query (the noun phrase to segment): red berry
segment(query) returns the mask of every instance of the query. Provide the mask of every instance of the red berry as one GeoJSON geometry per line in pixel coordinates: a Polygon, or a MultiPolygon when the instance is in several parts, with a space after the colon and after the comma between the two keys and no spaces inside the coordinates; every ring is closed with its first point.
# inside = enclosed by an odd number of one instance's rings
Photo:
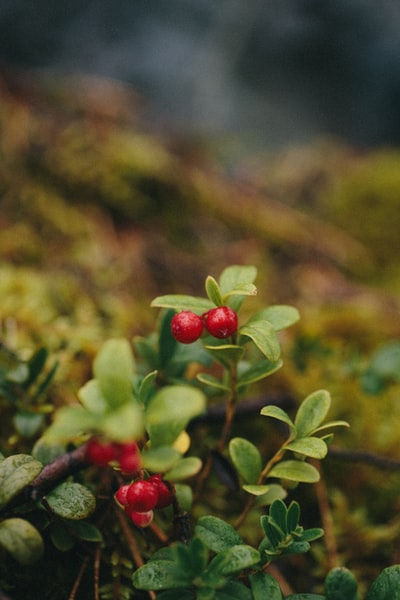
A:
{"type": "Polygon", "coordinates": [[[115,494],[115,498],[120,505],[124,507],[128,505],[127,496],[127,492],[130,486],[130,484],[125,484],[127,485],[122,485],[117,491],[115,494]]]}
{"type": "Polygon", "coordinates": [[[156,506],[158,499],[158,492],[153,483],[146,480],[138,480],[130,485],[127,491],[127,503],[132,510],[139,512],[146,512],[152,510],[156,506]]]}
{"type": "Polygon", "coordinates": [[[129,508],[124,509],[128,515],[136,526],[142,528],[149,526],[152,521],[154,517],[153,510],[142,512],[136,511],[129,508]]]}
{"type": "Polygon", "coordinates": [[[203,315],[204,323],[207,330],[214,337],[222,339],[230,336],[236,332],[238,325],[238,318],[236,312],[231,308],[226,306],[222,306],[210,310],[203,315]]]}
{"type": "Polygon", "coordinates": [[[118,460],[121,471],[126,474],[133,475],[139,471],[141,467],[141,457],[139,449],[135,442],[125,443],[120,445],[120,451],[118,460]]]}
{"type": "Polygon", "coordinates": [[[203,322],[201,317],[190,311],[182,311],[182,312],[175,314],[171,321],[171,331],[174,338],[178,341],[184,344],[189,344],[195,342],[201,335],[203,331],[203,322]]]}
{"type": "Polygon", "coordinates": [[[163,480],[160,474],[154,474],[146,480],[150,482],[154,485],[158,492],[158,499],[155,508],[160,509],[165,508],[171,504],[172,498],[171,491],[163,480]]]}
{"type": "Polygon", "coordinates": [[[86,448],[86,460],[92,464],[99,466],[105,466],[118,457],[119,451],[118,445],[111,442],[101,442],[95,438],[91,438],[88,442],[86,448]]]}

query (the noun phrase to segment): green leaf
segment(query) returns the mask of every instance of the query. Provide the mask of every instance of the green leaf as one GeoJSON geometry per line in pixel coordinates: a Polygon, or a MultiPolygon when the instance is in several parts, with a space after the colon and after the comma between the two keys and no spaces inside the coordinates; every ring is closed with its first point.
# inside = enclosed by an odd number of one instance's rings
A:
{"type": "MultiPolygon", "coordinates": [[[[285,600],[326,600],[326,596],[318,595],[320,594],[304,593],[300,593],[298,594],[294,594],[287,596],[286,596],[285,600]]],[[[342,600],[348,600],[343,598],[342,600]]]]}
{"type": "Polygon", "coordinates": [[[177,589],[184,588],[191,584],[191,580],[186,572],[179,567],[174,561],[164,560],[152,560],[135,571],[132,578],[133,586],[138,589],[156,591],[166,589],[177,589]]]}
{"type": "Polygon", "coordinates": [[[159,446],[161,447],[145,449],[142,453],[142,457],[143,467],[153,472],[157,472],[164,473],[173,467],[179,460],[181,456],[177,450],[171,446],[159,446]]]}
{"type": "Polygon", "coordinates": [[[94,359],[93,368],[94,376],[99,382],[100,389],[110,409],[114,409],[124,404],[132,401],[132,380],[134,369],[134,361],[132,351],[129,342],[124,339],[111,339],[106,341],[94,359]]]}
{"type": "Polygon", "coordinates": [[[319,390],[309,395],[301,404],[298,409],[295,419],[295,425],[298,437],[304,437],[313,433],[321,424],[329,411],[331,400],[329,392],[325,390],[319,390]]]}
{"type": "Polygon", "coordinates": [[[242,486],[245,491],[253,495],[258,496],[263,496],[267,494],[270,490],[271,486],[265,484],[261,485],[253,484],[246,484],[242,486]]]}
{"type": "Polygon", "coordinates": [[[306,456],[318,459],[323,459],[327,455],[328,449],[326,443],[322,439],[315,437],[303,437],[292,441],[284,447],[296,453],[306,456]]]}
{"type": "Polygon", "coordinates": [[[261,409],[260,414],[266,416],[279,420],[287,424],[292,432],[295,430],[295,426],[293,422],[287,413],[279,407],[274,405],[267,405],[261,409]]]}
{"type": "Polygon", "coordinates": [[[205,287],[207,295],[210,301],[217,306],[222,306],[223,304],[220,288],[216,280],[212,276],[208,276],[205,283],[205,287]]]}
{"type": "Polygon", "coordinates": [[[192,477],[198,473],[201,469],[202,465],[202,461],[197,457],[186,457],[181,459],[175,464],[171,470],[166,473],[165,477],[172,481],[178,481],[192,477]]]}
{"type": "Polygon", "coordinates": [[[146,427],[150,437],[153,447],[172,444],[181,432],[184,430],[191,419],[205,411],[206,401],[204,394],[199,390],[191,386],[184,385],[180,386],[176,385],[171,386],[166,386],[158,391],[150,400],[146,409],[146,427]]]}
{"type": "Polygon", "coordinates": [[[99,381],[96,379],[91,379],[78,390],[78,397],[81,403],[87,410],[89,412],[99,415],[104,415],[109,409],[108,403],[101,390],[99,381]]]}
{"type": "Polygon", "coordinates": [[[44,435],[45,440],[50,444],[60,442],[68,442],[78,437],[87,432],[96,431],[105,421],[102,416],[91,413],[85,408],[80,406],[63,406],[57,410],[54,421],[47,429],[44,435]]]}
{"type": "Polygon", "coordinates": [[[222,383],[221,381],[210,375],[202,373],[200,373],[196,375],[197,380],[207,386],[210,386],[225,392],[230,392],[230,388],[222,383]]]}
{"type": "Polygon", "coordinates": [[[281,550],[281,554],[283,555],[294,554],[303,554],[309,551],[310,549],[310,544],[306,541],[294,541],[289,545],[281,550]]]}
{"type": "Polygon", "coordinates": [[[190,485],[179,483],[174,484],[175,490],[176,495],[180,509],[187,512],[191,510],[193,499],[193,491],[190,485]]]}
{"type": "Polygon", "coordinates": [[[384,569],[374,581],[367,595],[366,600],[400,600],[400,565],[394,565],[384,569]]]}
{"type": "Polygon", "coordinates": [[[154,370],[146,375],[142,380],[139,387],[138,394],[138,399],[141,404],[146,405],[151,396],[152,396],[155,389],[155,381],[158,374],[158,370],[154,370]]]}
{"type": "Polygon", "coordinates": [[[9,518],[0,522],[0,544],[6,551],[12,555],[15,560],[24,566],[31,565],[42,557],[44,549],[44,545],[41,535],[33,525],[24,519],[18,518],[9,518]]]}
{"type": "Polygon", "coordinates": [[[46,500],[53,512],[59,516],[67,519],[76,520],[83,519],[89,516],[95,508],[96,501],[94,496],[90,490],[81,484],[72,482],[63,482],[46,495],[46,500]]]}
{"type": "Polygon", "coordinates": [[[237,363],[243,355],[244,349],[242,346],[230,344],[225,344],[216,346],[212,345],[206,345],[205,348],[213,355],[214,359],[219,361],[225,367],[229,368],[232,363],[237,363]]]}
{"type": "Polygon", "coordinates": [[[96,526],[89,522],[84,520],[72,521],[70,520],[68,523],[68,530],[72,532],[75,536],[82,540],[89,542],[95,543],[99,543],[103,541],[103,537],[100,531],[96,526]]]}
{"type": "Polygon", "coordinates": [[[294,460],[287,460],[279,463],[272,468],[267,477],[273,477],[306,483],[314,483],[319,481],[320,476],[318,470],[313,466],[305,462],[294,460]]]}
{"type": "Polygon", "coordinates": [[[275,331],[279,331],[288,327],[296,323],[300,317],[298,310],[292,306],[282,305],[274,305],[263,309],[254,314],[250,319],[249,322],[256,320],[266,320],[272,325],[275,331]]]}
{"type": "Polygon", "coordinates": [[[61,552],[66,552],[70,550],[75,546],[76,540],[66,529],[61,523],[60,521],[56,521],[50,524],[49,531],[50,538],[54,546],[61,552]]]}
{"type": "Polygon", "coordinates": [[[251,296],[257,294],[257,289],[255,285],[251,283],[244,283],[237,286],[225,294],[222,299],[224,304],[230,298],[234,296],[251,296]]]}
{"type": "Polygon", "coordinates": [[[219,573],[223,576],[232,575],[255,566],[261,561],[260,554],[255,548],[248,545],[242,544],[238,544],[219,552],[215,558],[211,562],[208,568],[209,573],[219,573]]]}
{"type": "Polygon", "coordinates": [[[160,327],[158,344],[159,364],[161,369],[165,368],[169,363],[177,350],[178,343],[172,335],[170,325],[175,312],[173,309],[166,310],[161,321],[160,327]]]}
{"type": "Polygon", "coordinates": [[[207,566],[209,553],[207,548],[200,538],[194,537],[191,541],[189,547],[190,557],[191,561],[192,569],[195,575],[201,575],[205,570],[207,566]]]}
{"type": "Polygon", "coordinates": [[[261,572],[257,572],[257,573],[250,575],[249,579],[254,600],[284,600],[278,583],[274,577],[267,573],[261,572]]]}
{"type": "Polygon", "coordinates": [[[187,295],[166,295],[155,298],[151,303],[151,307],[168,308],[174,308],[176,311],[189,310],[202,313],[215,307],[214,305],[209,299],[187,295]]]}
{"type": "Polygon", "coordinates": [[[243,438],[237,437],[231,440],[229,444],[229,450],[231,458],[236,468],[243,479],[248,483],[256,483],[262,471],[262,459],[259,451],[257,447],[249,441],[243,438]]]}
{"type": "Polygon", "coordinates": [[[229,580],[223,587],[216,592],[215,599],[218,600],[252,600],[252,596],[251,592],[248,587],[241,583],[235,580],[229,580]]]}
{"type": "Polygon", "coordinates": [[[299,524],[300,516],[300,507],[297,501],[292,501],[289,506],[287,510],[286,523],[286,530],[290,533],[296,530],[299,524]]]}
{"type": "Polygon", "coordinates": [[[19,411],[14,415],[13,419],[13,423],[16,430],[21,436],[25,438],[29,438],[35,436],[40,430],[44,424],[45,418],[43,414],[25,411],[19,411]]]}
{"type": "Polygon", "coordinates": [[[238,381],[237,386],[239,390],[272,374],[281,368],[284,363],[280,360],[273,362],[266,360],[261,360],[254,365],[250,368],[240,374],[238,381]]]}
{"type": "Polygon", "coordinates": [[[0,508],[3,508],[13,498],[36,478],[42,469],[42,464],[31,456],[24,454],[16,454],[4,459],[0,463],[0,508]]]}
{"type": "Polygon", "coordinates": [[[280,344],[273,326],[267,320],[254,320],[250,321],[239,329],[239,335],[249,337],[269,361],[276,362],[280,357],[280,344]]]}
{"type": "MultiPolygon", "coordinates": [[[[351,571],[344,567],[338,567],[330,570],[325,580],[325,592],[327,600],[357,600],[357,581],[355,577],[351,572],[351,571]]],[[[383,598],[380,595],[379,598],[383,598]]]]}
{"type": "Polygon", "coordinates": [[[257,276],[257,271],[256,267],[252,266],[233,265],[224,269],[219,278],[219,284],[221,289],[222,295],[224,295],[237,288],[243,284],[254,283],[257,276]]]}
{"type": "Polygon", "coordinates": [[[220,518],[210,515],[199,518],[195,527],[196,536],[198,536],[208,548],[214,552],[218,553],[228,549],[233,546],[242,544],[243,540],[242,539],[233,527],[220,518]]]}
{"type": "Polygon", "coordinates": [[[301,541],[306,541],[308,542],[313,541],[320,538],[324,535],[324,530],[321,528],[312,528],[304,530],[299,536],[300,540],[301,541]]]}
{"type": "Polygon", "coordinates": [[[346,428],[350,427],[349,423],[343,420],[334,420],[336,421],[332,421],[328,422],[313,430],[313,434],[322,432],[335,427],[346,427],[346,428]]]}
{"type": "Polygon", "coordinates": [[[288,533],[287,526],[287,509],[285,503],[281,500],[276,500],[270,505],[269,515],[272,520],[277,524],[282,531],[286,534],[288,533]]]}
{"type": "Polygon", "coordinates": [[[263,506],[270,505],[274,500],[279,499],[283,499],[287,496],[287,492],[281,485],[277,484],[270,484],[266,493],[256,496],[256,505],[263,506]]]}
{"type": "Polygon", "coordinates": [[[142,408],[132,398],[131,402],[121,406],[107,415],[98,426],[97,430],[102,432],[107,437],[116,441],[122,442],[140,438],[143,434],[144,430],[144,417],[142,408]]]}

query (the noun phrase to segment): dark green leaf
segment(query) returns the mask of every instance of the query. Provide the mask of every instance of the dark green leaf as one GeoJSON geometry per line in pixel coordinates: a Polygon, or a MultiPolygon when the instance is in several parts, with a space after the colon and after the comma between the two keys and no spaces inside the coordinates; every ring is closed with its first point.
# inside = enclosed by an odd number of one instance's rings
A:
{"type": "MultiPolygon", "coordinates": [[[[342,567],[338,567],[330,570],[325,580],[325,592],[327,600],[357,600],[357,581],[353,573],[346,568],[342,567]]],[[[377,597],[381,600],[383,597],[380,595],[377,597]]],[[[398,584],[400,583],[399,579],[398,584]]]]}
{"type": "Polygon", "coordinates": [[[229,580],[221,589],[217,591],[215,596],[215,600],[252,600],[252,595],[250,589],[243,584],[237,581],[233,580],[229,580]]]}
{"type": "Polygon", "coordinates": [[[324,530],[320,528],[311,528],[303,531],[300,536],[300,541],[305,541],[309,542],[318,539],[324,535],[324,530]]]}
{"type": "Polygon", "coordinates": [[[287,525],[287,509],[285,503],[281,500],[275,500],[271,505],[269,511],[269,516],[278,526],[284,534],[288,534],[287,525]]]}
{"type": "Polygon", "coordinates": [[[47,350],[43,347],[37,350],[30,359],[27,364],[28,368],[29,374],[27,378],[24,382],[24,387],[27,388],[35,381],[40,374],[44,367],[47,360],[48,354],[47,350]]]}
{"type": "Polygon", "coordinates": [[[191,584],[191,580],[187,573],[178,566],[174,561],[162,560],[155,560],[149,562],[135,571],[133,574],[132,581],[135,588],[145,590],[151,590],[176,589],[185,588],[191,584]]]}
{"type": "Polygon", "coordinates": [[[96,501],[94,496],[90,490],[81,484],[72,482],[63,482],[46,495],[46,500],[54,513],[61,517],[73,520],[77,520],[85,518],[91,514],[95,508],[96,501]]]}
{"type": "Polygon", "coordinates": [[[400,600],[400,565],[394,565],[384,569],[373,583],[367,595],[366,600],[400,600]]]}
{"type": "Polygon", "coordinates": [[[239,390],[249,385],[250,384],[265,378],[278,370],[282,367],[283,363],[281,360],[274,362],[267,360],[261,360],[251,367],[239,375],[237,386],[239,390]]]}
{"type": "Polygon", "coordinates": [[[287,510],[286,525],[286,529],[289,533],[295,531],[299,524],[300,516],[300,507],[297,501],[292,501],[289,506],[287,510]]]}
{"type": "Polygon", "coordinates": [[[66,552],[70,550],[75,546],[76,540],[67,530],[60,522],[55,521],[51,524],[49,528],[49,532],[50,538],[55,547],[61,552],[66,552]]]}
{"type": "Polygon", "coordinates": [[[248,545],[242,544],[238,544],[219,552],[215,558],[211,562],[208,569],[209,572],[220,573],[224,576],[236,574],[244,570],[256,566],[260,561],[260,554],[256,549],[248,545]]]}
{"type": "Polygon", "coordinates": [[[173,317],[176,311],[172,309],[166,311],[161,321],[160,327],[159,338],[159,365],[161,369],[165,368],[165,367],[171,360],[175,353],[178,346],[178,343],[172,335],[170,325],[173,317]]]}
{"type": "Polygon", "coordinates": [[[249,579],[254,600],[282,600],[283,598],[279,585],[275,578],[267,573],[259,572],[249,576],[249,579]]]}
{"type": "Polygon", "coordinates": [[[97,527],[91,523],[87,521],[83,520],[75,521],[69,520],[67,527],[69,531],[73,533],[74,536],[80,539],[88,542],[99,543],[103,541],[103,537],[101,533],[97,527]]]}
{"type": "Polygon", "coordinates": [[[218,553],[231,547],[243,543],[242,539],[233,527],[220,518],[210,515],[208,516],[200,517],[196,525],[195,530],[196,534],[210,550],[218,553]]]}

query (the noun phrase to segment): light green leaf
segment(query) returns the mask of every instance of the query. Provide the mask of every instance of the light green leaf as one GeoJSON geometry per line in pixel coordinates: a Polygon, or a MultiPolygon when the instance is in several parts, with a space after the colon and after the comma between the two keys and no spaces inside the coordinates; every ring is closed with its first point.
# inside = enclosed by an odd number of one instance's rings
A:
{"type": "Polygon", "coordinates": [[[20,435],[25,438],[30,438],[37,434],[43,426],[45,418],[43,414],[33,412],[23,411],[19,411],[14,415],[13,419],[13,423],[15,428],[20,435]]]}
{"type": "Polygon", "coordinates": [[[310,457],[318,459],[323,459],[327,455],[328,449],[326,443],[321,439],[317,437],[302,437],[304,438],[299,438],[291,442],[285,446],[288,449],[299,454],[310,457]]]}
{"type": "Polygon", "coordinates": [[[304,437],[313,433],[321,424],[329,411],[331,400],[329,392],[325,390],[318,390],[309,395],[301,404],[298,409],[295,419],[295,425],[298,437],[304,437]]]}
{"type": "Polygon", "coordinates": [[[253,495],[258,496],[263,496],[267,494],[270,490],[271,486],[266,484],[259,485],[255,484],[246,484],[242,486],[245,491],[253,495]]]}
{"type": "Polygon", "coordinates": [[[17,454],[8,457],[0,462],[0,508],[2,508],[13,498],[36,478],[42,469],[42,464],[31,456],[24,454],[17,454]]]}
{"type": "Polygon", "coordinates": [[[99,381],[96,379],[92,379],[87,382],[78,392],[78,397],[82,405],[90,412],[100,415],[104,415],[108,411],[109,407],[107,401],[103,395],[101,390],[99,381]]]}
{"type": "Polygon", "coordinates": [[[202,465],[202,461],[197,457],[186,457],[181,459],[175,464],[171,470],[167,472],[165,476],[167,480],[176,481],[180,481],[187,478],[192,477],[198,473],[201,469],[202,465]]]}
{"type": "Polygon", "coordinates": [[[64,406],[57,410],[54,421],[47,429],[43,437],[48,444],[57,443],[68,442],[82,435],[83,433],[97,430],[101,425],[105,421],[102,416],[94,413],[90,413],[87,409],[81,406],[64,406]]]}
{"type": "Polygon", "coordinates": [[[240,475],[246,482],[251,484],[256,483],[261,473],[262,467],[262,461],[260,453],[257,447],[249,441],[243,438],[235,437],[229,442],[229,450],[232,461],[240,475]]]}
{"type": "Polygon", "coordinates": [[[254,320],[265,320],[271,323],[275,331],[279,331],[292,325],[298,321],[300,317],[298,310],[292,306],[282,305],[274,305],[265,308],[259,311],[252,316],[249,321],[250,323],[254,320]]]}
{"type": "Polygon", "coordinates": [[[183,385],[173,385],[171,386],[166,386],[157,392],[151,399],[148,404],[146,411],[146,427],[150,437],[153,447],[172,444],[178,436],[180,432],[184,430],[191,419],[205,411],[206,401],[204,394],[199,390],[191,386],[183,385]]]}
{"type": "Polygon", "coordinates": [[[146,375],[142,380],[139,387],[138,398],[139,402],[143,403],[145,405],[151,396],[154,391],[155,387],[155,381],[158,374],[158,370],[154,370],[146,375]]]}
{"type": "Polygon", "coordinates": [[[276,362],[280,357],[280,344],[273,326],[266,320],[250,321],[239,329],[239,335],[249,337],[269,361],[276,362]]]}
{"type": "Polygon", "coordinates": [[[193,498],[193,491],[190,485],[179,483],[174,484],[176,496],[179,504],[180,509],[183,511],[189,512],[192,506],[193,498]]]}
{"type": "Polygon", "coordinates": [[[281,360],[274,362],[267,360],[261,360],[251,367],[242,373],[240,375],[237,386],[239,390],[249,385],[250,384],[265,378],[280,369],[283,364],[281,360]]]}
{"type": "Polygon", "coordinates": [[[151,307],[168,308],[174,308],[176,311],[189,310],[202,313],[216,306],[209,299],[187,295],[165,295],[155,298],[151,303],[151,307]]]}
{"type": "Polygon", "coordinates": [[[266,416],[279,420],[287,424],[292,431],[296,430],[293,422],[287,413],[279,407],[274,405],[267,405],[261,409],[260,414],[266,416]]]}
{"type": "Polygon", "coordinates": [[[343,420],[335,420],[337,421],[332,421],[325,423],[319,427],[313,430],[313,434],[322,432],[332,428],[339,427],[344,427],[349,428],[350,424],[347,422],[343,420]]]}
{"type": "Polygon", "coordinates": [[[205,286],[207,295],[210,301],[217,306],[222,306],[223,302],[220,289],[218,284],[216,280],[212,276],[208,276],[206,279],[205,286]]]}
{"type": "Polygon", "coordinates": [[[100,389],[110,409],[114,409],[126,403],[132,401],[132,381],[134,370],[134,363],[133,354],[129,342],[124,339],[111,339],[106,341],[94,359],[93,368],[94,376],[99,382],[100,389]]]}
{"type": "Polygon", "coordinates": [[[72,482],[63,482],[46,495],[46,500],[54,513],[61,517],[68,519],[75,520],[83,519],[89,516],[95,508],[96,501],[94,496],[90,490],[81,484],[72,482]]]}
{"type": "Polygon", "coordinates": [[[18,518],[10,518],[3,520],[0,524],[0,544],[6,551],[10,553],[17,562],[24,566],[31,565],[42,557],[44,549],[44,545],[41,535],[33,525],[24,519],[18,518]]]}
{"type": "Polygon", "coordinates": [[[271,505],[273,501],[277,499],[283,499],[287,497],[287,492],[281,485],[277,484],[270,484],[266,493],[256,496],[255,501],[256,501],[256,505],[261,506],[271,505]]]}
{"type": "Polygon", "coordinates": [[[173,467],[179,460],[181,456],[179,452],[171,446],[159,446],[161,447],[145,449],[142,453],[142,457],[143,467],[153,472],[157,472],[164,473],[173,467]]]}
{"type": "Polygon", "coordinates": [[[211,515],[207,515],[199,518],[195,527],[195,533],[203,542],[208,548],[214,552],[218,553],[228,549],[235,545],[242,544],[243,540],[234,528],[222,519],[211,515]]]}
{"type": "Polygon", "coordinates": [[[143,434],[144,430],[144,416],[142,408],[132,398],[131,403],[124,404],[110,413],[102,420],[97,429],[103,433],[107,437],[116,441],[122,442],[140,438],[143,434]]]}
{"type": "Polygon", "coordinates": [[[233,289],[223,295],[222,301],[225,303],[227,299],[233,296],[249,296],[257,294],[257,289],[255,285],[251,283],[243,283],[238,285],[233,289]]]}
{"type": "Polygon", "coordinates": [[[219,278],[219,284],[221,289],[222,295],[224,295],[244,284],[254,283],[257,276],[257,271],[256,267],[252,266],[233,265],[224,269],[219,278]]]}
{"type": "Polygon", "coordinates": [[[310,464],[305,462],[294,460],[287,460],[279,463],[272,468],[267,477],[271,477],[306,483],[314,483],[320,480],[320,476],[318,470],[310,464]]]}

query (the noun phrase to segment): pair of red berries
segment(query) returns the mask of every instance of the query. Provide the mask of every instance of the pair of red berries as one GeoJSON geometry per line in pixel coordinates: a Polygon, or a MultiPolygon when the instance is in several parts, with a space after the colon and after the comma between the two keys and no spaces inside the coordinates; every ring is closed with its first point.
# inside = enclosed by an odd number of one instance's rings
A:
{"type": "Polygon", "coordinates": [[[133,475],[137,473],[141,467],[141,457],[139,448],[135,442],[127,442],[123,443],[106,441],[102,441],[94,437],[88,441],[85,454],[87,462],[97,466],[105,466],[114,463],[119,467],[124,474],[133,475]]]}
{"type": "Polygon", "coordinates": [[[161,474],[155,474],[146,479],[140,479],[129,484],[123,485],[119,488],[115,494],[115,498],[125,511],[135,525],[139,527],[147,527],[152,521],[154,517],[154,509],[160,509],[165,508],[171,504],[172,496],[170,489],[162,479],[161,474]]]}
{"type": "Polygon", "coordinates": [[[183,311],[178,313],[172,318],[171,325],[171,331],[174,338],[179,342],[186,344],[192,343],[199,339],[203,332],[204,327],[212,337],[223,339],[232,335],[237,331],[238,323],[238,318],[236,312],[231,308],[227,306],[221,306],[210,310],[200,316],[191,311],[183,311]]]}

